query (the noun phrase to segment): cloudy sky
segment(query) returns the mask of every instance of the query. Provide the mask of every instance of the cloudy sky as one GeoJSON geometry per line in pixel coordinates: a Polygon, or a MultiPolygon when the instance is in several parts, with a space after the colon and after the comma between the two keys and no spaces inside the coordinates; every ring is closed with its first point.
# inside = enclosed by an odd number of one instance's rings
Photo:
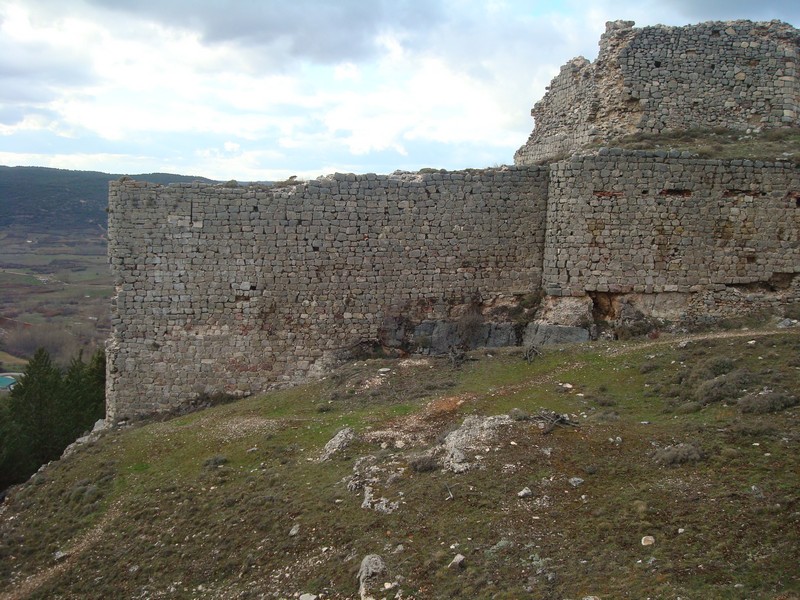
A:
{"type": "Polygon", "coordinates": [[[292,174],[304,178],[335,172],[389,172],[398,169],[482,167],[509,163],[532,129],[530,110],[560,66],[575,55],[596,58],[598,40],[606,20],[631,19],[639,25],[683,25],[707,20],[778,19],[800,26],[800,3],[795,0],[441,0],[0,0],[0,164],[45,166],[121,173],[170,172],[244,181],[284,179],[292,174]]]}

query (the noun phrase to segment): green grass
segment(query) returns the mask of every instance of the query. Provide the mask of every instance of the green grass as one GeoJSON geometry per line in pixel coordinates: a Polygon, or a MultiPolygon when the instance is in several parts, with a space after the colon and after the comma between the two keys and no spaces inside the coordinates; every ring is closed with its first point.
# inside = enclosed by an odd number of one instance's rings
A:
{"type": "Polygon", "coordinates": [[[762,415],[741,412],[734,397],[705,403],[688,413],[677,408],[721,370],[747,368],[747,389],[800,389],[800,336],[795,332],[747,332],[748,337],[697,339],[680,348],[680,338],[593,344],[549,350],[529,365],[518,350],[477,351],[457,370],[447,360],[430,358],[415,364],[376,359],[347,365],[320,382],[250,398],[168,420],[149,422],[108,434],[66,460],[49,466],[35,481],[12,492],[0,522],[0,591],[11,589],[26,576],[47,573],[29,597],[131,597],[146,594],[179,597],[293,596],[306,591],[327,598],[356,598],[358,565],[364,554],[380,553],[389,569],[378,583],[396,585],[380,595],[426,598],[578,598],[594,594],[603,598],[790,598],[800,594],[798,529],[800,406],[762,415]],[[413,457],[430,450],[468,415],[506,414],[515,407],[535,416],[542,407],[571,415],[580,427],[559,427],[545,434],[535,420],[515,420],[467,455],[478,467],[460,475],[438,469],[419,473],[410,467],[413,457]],[[315,461],[326,442],[346,424],[362,437],[326,463],[315,461]],[[703,452],[688,463],[658,464],[658,451],[689,443],[703,452]],[[365,495],[359,477],[369,479],[373,495],[398,505],[390,515],[360,507],[365,495]],[[76,551],[54,572],[54,551],[76,551]],[[467,557],[462,570],[446,568],[457,552],[467,557]],[[534,492],[529,499],[516,496],[526,486],[534,492]],[[643,536],[654,536],[655,545],[642,546],[643,536]]]}

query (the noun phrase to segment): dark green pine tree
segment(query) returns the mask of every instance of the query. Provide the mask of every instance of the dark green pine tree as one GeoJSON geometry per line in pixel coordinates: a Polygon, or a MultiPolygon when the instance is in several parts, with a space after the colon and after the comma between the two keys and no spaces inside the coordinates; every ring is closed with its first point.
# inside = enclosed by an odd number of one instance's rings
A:
{"type": "Polygon", "coordinates": [[[22,433],[19,423],[13,419],[9,395],[1,395],[0,400],[0,491],[5,489],[11,485],[24,480],[32,473],[33,462],[28,458],[30,449],[22,433]]]}
{"type": "Polygon", "coordinates": [[[62,442],[65,447],[92,427],[97,420],[105,417],[105,356],[103,350],[98,350],[91,358],[88,363],[83,362],[81,355],[73,359],[64,376],[63,384],[63,394],[60,395],[58,411],[62,416],[64,424],[62,432],[63,437],[62,442]]]}
{"type": "Polygon", "coordinates": [[[31,474],[41,465],[59,457],[64,448],[63,441],[65,437],[63,420],[59,410],[60,406],[59,397],[62,385],[62,373],[53,363],[47,351],[40,347],[26,367],[23,376],[10,392],[9,401],[11,417],[19,427],[20,445],[24,453],[24,470],[31,474]]]}

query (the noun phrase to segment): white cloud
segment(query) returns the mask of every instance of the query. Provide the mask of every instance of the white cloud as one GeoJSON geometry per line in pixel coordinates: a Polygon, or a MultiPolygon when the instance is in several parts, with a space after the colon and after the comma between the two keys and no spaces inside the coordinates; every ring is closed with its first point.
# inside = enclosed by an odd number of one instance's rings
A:
{"type": "Polygon", "coordinates": [[[350,62],[346,62],[336,66],[334,69],[334,79],[341,81],[345,80],[360,81],[361,79],[361,72],[358,66],[350,62]]]}
{"type": "Polygon", "coordinates": [[[392,162],[413,166],[434,159],[451,168],[511,161],[514,150],[525,142],[533,124],[528,111],[563,63],[579,53],[594,59],[606,19],[633,18],[640,26],[657,23],[680,24],[697,19],[770,16],[792,21],[799,17],[795,3],[767,0],[756,5],[714,0],[705,4],[684,0],[616,0],[531,2],[527,0],[362,0],[218,3],[209,1],[129,0],[0,0],[0,161],[123,172],[171,169],[223,179],[266,179],[339,170],[376,171],[392,162]]]}

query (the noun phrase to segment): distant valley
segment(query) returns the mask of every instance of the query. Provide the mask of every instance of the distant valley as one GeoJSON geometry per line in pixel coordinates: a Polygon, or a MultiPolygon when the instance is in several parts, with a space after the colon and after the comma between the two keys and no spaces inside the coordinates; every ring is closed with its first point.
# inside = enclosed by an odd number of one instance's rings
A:
{"type": "MultiPolygon", "coordinates": [[[[39,346],[45,346],[62,363],[83,348],[89,350],[106,338],[110,327],[109,312],[113,288],[106,256],[106,238],[108,182],[123,175],[89,171],[77,171],[39,167],[0,167],[0,290],[0,348],[8,354],[0,354],[0,368],[18,368],[20,357],[28,356],[39,346]]],[[[129,175],[134,179],[163,184],[195,181],[214,182],[206,178],[162,173],[129,175]]]]}

